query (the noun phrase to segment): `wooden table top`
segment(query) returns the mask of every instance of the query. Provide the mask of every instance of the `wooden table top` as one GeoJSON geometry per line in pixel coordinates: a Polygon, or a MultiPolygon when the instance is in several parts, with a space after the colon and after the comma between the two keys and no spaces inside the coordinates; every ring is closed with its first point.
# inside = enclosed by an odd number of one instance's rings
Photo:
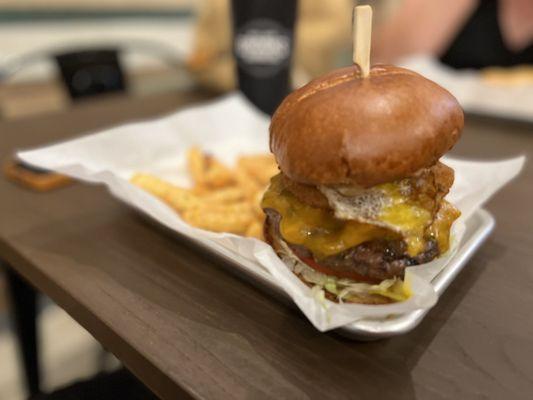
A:
{"type": "MultiPolygon", "coordinates": [[[[316,331],[304,316],[219,267],[219,262],[161,233],[111,197],[102,187],[80,184],[45,194],[36,194],[0,179],[0,256],[37,287],[52,298],[164,400],[186,397],[209,399],[243,398],[304,399],[308,398],[403,399],[530,398],[533,391],[533,287],[533,214],[529,203],[533,197],[533,167],[529,162],[521,176],[493,198],[487,207],[497,219],[496,230],[415,331],[392,339],[366,343],[356,342],[316,331]]],[[[179,107],[188,97],[181,95],[168,95],[138,100],[119,98],[76,106],[68,112],[0,123],[0,159],[5,160],[15,149],[32,147],[122,122],[159,115],[179,107]]],[[[533,157],[533,130],[528,126],[469,117],[463,138],[452,154],[469,157],[502,158],[524,154],[533,157]]]]}

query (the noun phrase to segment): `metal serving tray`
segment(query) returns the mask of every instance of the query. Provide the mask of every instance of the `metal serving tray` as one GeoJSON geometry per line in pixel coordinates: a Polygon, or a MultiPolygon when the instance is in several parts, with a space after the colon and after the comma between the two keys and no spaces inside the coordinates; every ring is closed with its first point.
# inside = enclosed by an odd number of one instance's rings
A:
{"type": "MultiPolygon", "coordinates": [[[[466,230],[457,253],[453,256],[447,266],[431,281],[439,297],[442,294],[493,230],[495,223],[493,216],[486,210],[480,209],[471,216],[466,222],[466,230]]],[[[276,282],[274,278],[266,271],[258,268],[253,262],[213,242],[195,242],[199,250],[210,251],[209,258],[216,257],[222,262],[217,263],[229,271],[271,294],[276,298],[296,307],[290,298],[276,282]]],[[[367,341],[390,337],[406,333],[415,328],[421,321],[429,310],[420,310],[409,313],[390,317],[384,319],[363,319],[334,330],[344,336],[356,340],[367,341]]],[[[191,238],[165,228],[141,212],[141,215],[169,233],[181,240],[192,242],[191,238]]]]}

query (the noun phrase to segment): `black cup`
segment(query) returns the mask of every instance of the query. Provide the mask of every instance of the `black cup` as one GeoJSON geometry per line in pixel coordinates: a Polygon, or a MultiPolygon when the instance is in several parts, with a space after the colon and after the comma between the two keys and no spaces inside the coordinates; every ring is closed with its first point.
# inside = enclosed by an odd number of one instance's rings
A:
{"type": "Polygon", "coordinates": [[[290,92],[290,72],[297,4],[297,0],[232,0],[233,30],[233,51],[236,61],[239,88],[249,100],[265,113],[272,114],[283,99],[290,92]]]}

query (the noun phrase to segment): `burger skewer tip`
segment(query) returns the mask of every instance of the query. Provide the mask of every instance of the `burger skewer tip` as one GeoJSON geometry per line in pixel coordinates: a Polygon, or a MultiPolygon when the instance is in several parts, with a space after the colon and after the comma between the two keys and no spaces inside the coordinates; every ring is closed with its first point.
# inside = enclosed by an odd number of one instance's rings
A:
{"type": "Polygon", "coordinates": [[[359,66],[361,70],[362,76],[364,78],[368,77],[370,70],[370,55],[371,41],[372,19],[372,8],[368,5],[363,5],[354,7],[353,14],[353,62],[359,66]]]}

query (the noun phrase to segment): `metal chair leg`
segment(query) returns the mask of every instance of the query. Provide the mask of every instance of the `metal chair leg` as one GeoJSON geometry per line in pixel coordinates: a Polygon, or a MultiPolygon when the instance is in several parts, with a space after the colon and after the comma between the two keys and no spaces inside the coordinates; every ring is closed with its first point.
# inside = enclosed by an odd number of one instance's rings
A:
{"type": "Polygon", "coordinates": [[[40,391],[40,380],[38,356],[37,325],[36,327],[37,311],[37,293],[34,288],[30,285],[8,266],[6,270],[7,274],[7,281],[10,298],[12,319],[18,341],[19,349],[19,354],[22,360],[25,373],[26,386],[30,396],[37,395],[40,391]]]}

